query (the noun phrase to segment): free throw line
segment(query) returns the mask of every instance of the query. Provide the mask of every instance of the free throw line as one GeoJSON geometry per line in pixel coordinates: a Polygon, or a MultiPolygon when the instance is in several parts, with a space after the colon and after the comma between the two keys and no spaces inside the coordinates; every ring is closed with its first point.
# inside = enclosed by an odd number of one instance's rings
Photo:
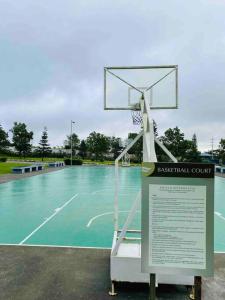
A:
{"type": "Polygon", "coordinates": [[[54,217],[64,208],[73,200],[79,195],[77,194],[76,194],[65,203],[60,207],[56,209],[54,213],[49,217],[41,224],[26,237],[18,244],[21,245],[25,243],[23,242],[25,242],[32,236],[41,228],[47,223],[54,217]]]}

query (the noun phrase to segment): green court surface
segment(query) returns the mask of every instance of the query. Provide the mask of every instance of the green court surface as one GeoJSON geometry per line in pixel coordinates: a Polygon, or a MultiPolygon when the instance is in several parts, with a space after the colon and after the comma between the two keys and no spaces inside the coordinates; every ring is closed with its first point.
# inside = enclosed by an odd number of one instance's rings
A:
{"type": "MultiPolygon", "coordinates": [[[[113,211],[114,189],[114,167],[110,166],[77,166],[50,173],[40,175],[24,179],[12,181],[0,185],[0,244],[44,245],[95,247],[111,247],[113,234],[113,211]]],[[[120,197],[119,201],[120,221],[121,227],[136,196],[141,186],[140,167],[131,167],[129,168],[120,168],[120,197]]],[[[216,177],[215,182],[215,251],[225,252],[225,178],[216,177]]],[[[134,229],[140,228],[140,212],[138,209],[134,223],[130,226],[134,229]]]]}

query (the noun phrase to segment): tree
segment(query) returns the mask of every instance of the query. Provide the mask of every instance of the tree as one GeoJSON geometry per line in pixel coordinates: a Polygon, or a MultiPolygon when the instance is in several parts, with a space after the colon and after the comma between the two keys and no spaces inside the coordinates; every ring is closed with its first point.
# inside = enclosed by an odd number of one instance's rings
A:
{"type": "Polygon", "coordinates": [[[95,159],[98,160],[103,160],[103,154],[107,153],[107,150],[108,152],[110,146],[110,142],[108,137],[100,133],[96,133],[95,131],[91,133],[88,135],[86,142],[88,150],[91,154],[91,155],[93,154],[95,159]]]}
{"type": "Polygon", "coordinates": [[[65,149],[71,149],[71,140],[72,142],[73,155],[77,154],[76,153],[76,149],[77,150],[79,149],[80,141],[77,134],[73,133],[72,136],[70,135],[67,136],[67,140],[64,141],[64,145],[65,149]]]}
{"type": "Polygon", "coordinates": [[[202,160],[200,154],[200,153],[197,148],[197,140],[194,140],[194,142],[192,138],[192,140],[185,140],[186,146],[186,151],[184,157],[184,161],[189,162],[201,162],[202,160]]]}
{"type": "Polygon", "coordinates": [[[0,126],[0,153],[3,153],[7,151],[7,147],[11,144],[10,143],[8,139],[8,133],[5,132],[1,125],[0,126]]]}
{"type": "Polygon", "coordinates": [[[172,129],[170,127],[169,129],[165,131],[164,136],[163,135],[160,139],[167,148],[178,160],[183,161],[186,149],[184,141],[184,135],[180,130],[178,127],[176,127],[172,129]]]}
{"type": "Polygon", "coordinates": [[[153,121],[154,133],[157,138],[158,136],[158,131],[157,124],[154,119],[153,121]]]}
{"type": "MultiPolygon", "coordinates": [[[[197,149],[197,139],[195,135],[195,141],[185,140],[184,135],[178,127],[175,127],[175,128],[166,130],[164,134],[160,139],[171,153],[178,159],[178,161],[201,162],[200,153],[197,149]]],[[[163,155],[162,158],[165,159],[165,155],[163,155]]]]}
{"type": "Polygon", "coordinates": [[[23,155],[24,157],[29,153],[31,152],[31,146],[32,148],[31,141],[33,138],[33,132],[31,131],[29,132],[25,123],[20,123],[14,122],[14,125],[11,131],[13,135],[12,139],[13,143],[13,145],[18,152],[20,156],[23,155]]]}
{"type": "Polygon", "coordinates": [[[110,152],[113,153],[113,158],[116,159],[119,155],[121,151],[122,147],[121,146],[121,139],[119,138],[117,138],[113,136],[114,137],[110,137],[109,139],[110,145],[110,152]]]}
{"type": "Polygon", "coordinates": [[[85,140],[82,140],[79,147],[79,155],[84,159],[87,155],[87,146],[85,142],[85,140]]]}
{"type": "Polygon", "coordinates": [[[220,160],[224,165],[225,161],[225,139],[221,139],[219,143],[218,155],[220,160]]]}
{"type": "MultiPolygon", "coordinates": [[[[141,137],[132,147],[129,151],[130,154],[134,154],[138,163],[142,162],[143,152],[143,137],[141,137]]],[[[154,133],[156,137],[158,136],[158,132],[157,125],[154,119],[153,121],[154,133]]],[[[135,133],[129,133],[128,135],[128,139],[135,139],[135,137],[139,134],[135,133]]]]}
{"type": "MultiPolygon", "coordinates": [[[[143,137],[141,137],[132,147],[129,151],[130,154],[134,154],[136,158],[137,162],[141,162],[142,160],[143,144],[143,137]]],[[[135,139],[135,137],[139,134],[135,133],[129,133],[128,135],[128,139],[133,139],[131,140],[135,139]]]]}
{"type": "Polygon", "coordinates": [[[198,148],[197,141],[197,137],[195,133],[194,132],[192,139],[192,141],[195,147],[198,148]]]}
{"type": "Polygon", "coordinates": [[[43,162],[44,157],[47,157],[52,151],[50,145],[48,143],[48,134],[47,127],[44,127],[44,130],[43,130],[41,139],[39,143],[38,152],[40,155],[42,159],[43,162]]]}

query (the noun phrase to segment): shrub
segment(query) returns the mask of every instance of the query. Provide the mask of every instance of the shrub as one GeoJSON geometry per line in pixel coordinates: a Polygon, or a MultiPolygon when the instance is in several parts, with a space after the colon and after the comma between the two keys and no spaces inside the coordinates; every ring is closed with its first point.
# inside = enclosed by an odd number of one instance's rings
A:
{"type": "MultiPolygon", "coordinates": [[[[82,165],[83,163],[84,162],[80,159],[72,159],[72,165],[82,165]]],[[[65,159],[64,161],[65,165],[71,165],[71,160],[69,159],[65,159]]]]}
{"type": "Polygon", "coordinates": [[[5,157],[0,157],[0,162],[6,162],[7,160],[7,158],[5,157]]]}
{"type": "Polygon", "coordinates": [[[140,160],[133,158],[131,159],[130,160],[131,163],[137,163],[135,164],[141,163],[140,160]]]}

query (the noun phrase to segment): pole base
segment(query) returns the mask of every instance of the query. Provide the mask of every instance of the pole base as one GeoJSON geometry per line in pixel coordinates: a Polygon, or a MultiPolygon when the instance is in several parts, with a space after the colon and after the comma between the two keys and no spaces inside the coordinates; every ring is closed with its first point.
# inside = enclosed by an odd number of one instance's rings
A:
{"type": "Polygon", "coordinates": [[[111,282],[111,291],[109,291],[109,295],[112,296],[116,296],[117,294],[115,291],[115,286],[114,282],[111,282]]]}
{"type": "Polygon", "coordinates": [[[191,294],[190,292],[189,297],[191,300],[195,300],[195,294],[194,287],[192,287],[191,294]]]}

